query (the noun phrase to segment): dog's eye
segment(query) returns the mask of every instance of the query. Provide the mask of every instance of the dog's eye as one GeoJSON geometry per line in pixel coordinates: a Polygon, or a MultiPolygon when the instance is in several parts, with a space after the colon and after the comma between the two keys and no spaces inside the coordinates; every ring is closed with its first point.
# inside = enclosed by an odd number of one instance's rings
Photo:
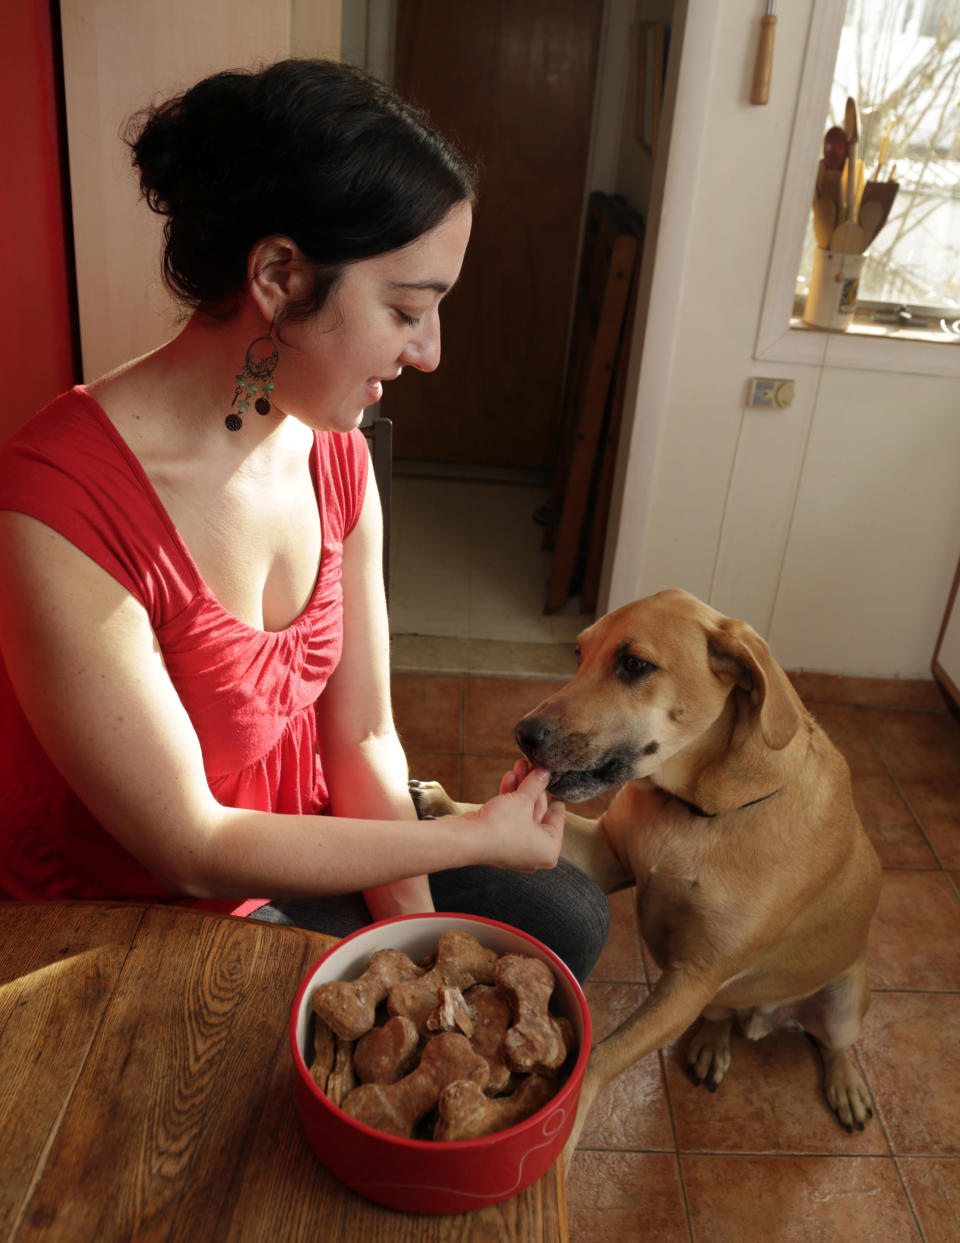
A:
{"type": "Polygon", "coordinates": [[[633,680],[643,677],[652,671],[655,667],[649,662],[639,657],[629,653],[625,653],[620,656],[618,672],[626,679],[633,680]]]}

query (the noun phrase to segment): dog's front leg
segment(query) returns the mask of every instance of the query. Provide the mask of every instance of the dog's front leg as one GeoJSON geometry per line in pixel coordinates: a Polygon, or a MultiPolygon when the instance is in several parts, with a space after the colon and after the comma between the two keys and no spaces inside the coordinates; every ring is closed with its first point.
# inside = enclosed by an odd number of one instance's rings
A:
{"type": "Polygon", "coordinates": [[[567,811],[565,815],[562,856],[588,875],[606,894],[634,883],[634,878],[630,870],[621,861],[612,848],[604,827],[603,819],[590,820],[567,811]]]}
{"type": "Polygon", "coordinates": [[[588,1114],[598,1095],[618,1076],[636,1062],[679,1037],[697,1018],[712,999],[720,982],[679,964],[670,966],[661,976],[644,1003],[633,1015],[593,1048],[585,1075],[576,1119],[564,1153],[565,1164],[568,1168],[588,1114]]]}

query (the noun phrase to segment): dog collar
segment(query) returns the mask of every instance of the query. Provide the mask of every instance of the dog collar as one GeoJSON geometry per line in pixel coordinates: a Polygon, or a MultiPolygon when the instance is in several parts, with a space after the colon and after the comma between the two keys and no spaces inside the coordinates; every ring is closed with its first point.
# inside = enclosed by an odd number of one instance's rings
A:
{"type": "MultiPolygon", "coordinates": [[[[721,814],[731,814],[729,813],[709,813],[697,805],[675,794],[671,795],[671,797],[683,804],[693,815],[703,818],[715,818],[721,814]]],[[[774,796],[780,790],[776,790],[766,795],[742,805],[733,811],[743,810],[762,802],[774,796]]]]}

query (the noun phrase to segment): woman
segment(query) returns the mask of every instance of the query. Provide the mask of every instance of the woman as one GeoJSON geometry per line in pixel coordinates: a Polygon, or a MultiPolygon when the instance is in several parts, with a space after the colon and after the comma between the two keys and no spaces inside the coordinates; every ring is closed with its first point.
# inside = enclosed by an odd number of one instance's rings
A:
{"type": "Polygon", "coordinates": [[[475,816],[417,822],[389,703],[388,630],[381,575],[381,517],[359,420],[406,365],[430,372],[440,360],[439,304],[458,277],[471,226],[474,181],[457,154],[386,88],[350,67],[317,61],[285,61],[257,73],[220,73],[135,120],[128,139],[149,206],[165,216],[164,277],[193,313],[174,340],[43,410],[0,454],[0,644],[5,668],[0,675],[0,895],[23,899],[59,897],[180,900],[342,934],[374,918],[441,907],[505,917],[545,938],[584,976],[601,948],[608,916],[605,900],[580,873],[558,862],[564,808],[545,793],[548,774],[521,763],[475,816]]]}

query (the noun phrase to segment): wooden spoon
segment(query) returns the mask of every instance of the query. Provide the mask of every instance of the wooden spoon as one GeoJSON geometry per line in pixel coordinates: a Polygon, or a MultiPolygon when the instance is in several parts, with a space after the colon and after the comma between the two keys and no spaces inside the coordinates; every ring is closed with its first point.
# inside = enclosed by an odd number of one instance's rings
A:
{"type": "Polygon", "coordinates": [[[856,221],[858,206],[857,198],[858,164],[860,125],[859,111],[855,99],[848,97],[846,103],[843,129],[848,142],[847,170],[846,220],[856,221]]]}
{"type": "Polygon", "coordinates": [[[864,228],[856,222],[848,219],[839,224],[832,235],[829,249],[833,251],[851,254],[862,254],[866,243],[864,228]]]}
{"type": "Polygon", "coordinates": [[[842,191],[842,170],[824,169],[820,177],[819,191],[818,198],[833,201],[836,211],[836,218],[838,223],[842,218],[843,206],[844,201],[842,191]]]}
{"type": "Polygon", "coordinates": [[[834,170],[842,170],[848,153],[848,141],[845,131],[836,125],[827,130],[823,141],[824,164],[827,169],[834,170]]]}
{"type": "Polygon", "coordinates": [[[831,248],[831,240],[836,226],[837,216],[836,205],[833,200],[825,198],[817,198],[813,204],[814,224],[814,231],[817,245],[824,250],[831,248]]]}
{"type": "Polygon", "coordinates": [[[860,207],[859,222],[865,232],[865,244],[869,245],[885,224],[899,188],[899,183],[891,181],[882,182],[870,181],[864,187],[860,207]]]}

